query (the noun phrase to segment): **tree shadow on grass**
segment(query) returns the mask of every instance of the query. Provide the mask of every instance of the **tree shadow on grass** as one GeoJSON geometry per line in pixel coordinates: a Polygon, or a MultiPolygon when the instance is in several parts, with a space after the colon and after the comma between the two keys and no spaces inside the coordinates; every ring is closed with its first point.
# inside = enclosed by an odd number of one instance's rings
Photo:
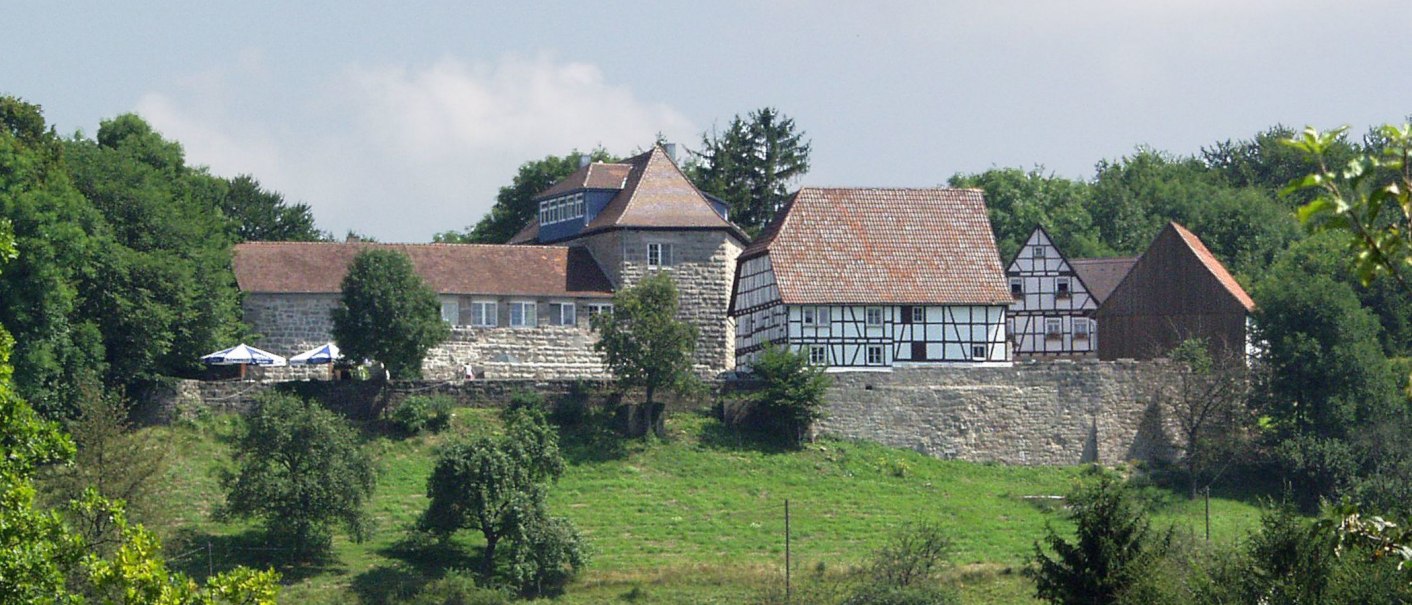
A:
{"type": "Polygon", "coordinates": [[[297,557],[290,548],[267,542],[263,532],[254,528],[235,535],[222,535],[183,529],[178,532],[173,543],[176,547],[167,562],[170,567],[187,575],[202,583],[211,575],[226,572],[241,566],[257,569],[274,569],[281,574],[281,582],[285,584],[295,583],[316,575],[345,572],[345,568],[328,553],[297,557]]]}
{"type": "Polygon", "coordinates": [[[572,465],[609,462],[625,459],[629,452],[627,439],[614,430],[612,413],[607,411],[594,411],[576,422],[560,426],[560,448],[566,462],[572,465]]]}
{"type": "Polygon", "coordinates": [[[466,547],[456,541],[442,542],[423,534],[413,532],[396,543],[378,550],[379,554],[396,562],[391,564],[377,566],[357,575],[352,579],[351,588],[359,597],[361,604],[391,604],[404,602],[418,593],[428,583],[445,575],[448,571],[462,569],[474,569],[479,563],[480,549],[466,547]]]}
{"type": "Polygon", "coordinates": [[[749,426],[729,426],[714,417],[710,412],[698,410],[697,414],[713,418],[703,426],[699,438],[699,444],[704,448],[723,451],[748,451],[769,454],[783,454],[798,451],[788,441],[776,434],[749,426]]]}

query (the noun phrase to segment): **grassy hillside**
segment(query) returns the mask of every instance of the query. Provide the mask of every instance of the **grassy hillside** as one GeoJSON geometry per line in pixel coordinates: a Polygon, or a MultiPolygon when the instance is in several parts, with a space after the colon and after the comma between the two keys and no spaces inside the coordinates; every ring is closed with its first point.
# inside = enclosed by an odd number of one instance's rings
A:
{"type": "MultiPolygon", "coordinates": [[[[578,429],[564,434],[569,468],[551,495],[550,509],[573,519],[592,545],[593,557],[586,573],[556,603],[741,603],[762,586],[780,580],[783,562],[784,499],[790,499],[796,575],[838,571],[863,559],[903,522],[926,519],[944,525],[955,539],[954,575],[968,603],[1027,602],[1030,589],[1018,572],[1047,523],[1059,521],[1046,497],[1065,493],[1080,476],[1077,468],[1024,468],[937,460],[915,453],[862,442],[823,441],[800,452],[785,452],[738,436],[706,417],[681,413],[669,420],[670,439],[653,445],[621,440],[598,430],[578,429]]],[[[287,602],[383,603],[408,594],[448,568],[471,568],[475,537],[467,536],[460,550],[409,543],[407,531],[426,504],[424,490],[437,447],[455,436],[498,429],[495,414],[484,410],[459,410],[451,431],[441,435],[398,440],[370,433],[367,446],[378,456],[382,472],[372,506],[377,525],[372,539],[357,545],[340,536],[328,561],[284,568],[287,602]]],[[[249,524],[215,521],[211,514],[221,502],[217,473],[228,467],[229,443],[238,419],[219,415],[185,426],[152,428],[177,445],[177,460],[171,476],[180,526],[172,547],[178,566],[198,576],[240,563],[279,565],[282,553],[268,548],[249,524]]],[[[1158,523],[1201,534],[1202,505],[1161,490],[1148,489],[1158,523]]],[[[1259,510],[1250,503],[1215,498],[1212,502],[1213,539],[1233,540],[1255,525],[1259,510]]]]}

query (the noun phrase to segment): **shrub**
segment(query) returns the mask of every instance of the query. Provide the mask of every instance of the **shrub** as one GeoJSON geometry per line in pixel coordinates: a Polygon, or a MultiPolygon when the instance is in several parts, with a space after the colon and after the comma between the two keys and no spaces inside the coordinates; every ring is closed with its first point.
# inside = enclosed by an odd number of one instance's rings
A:
{"type": "Polygon", "coordinates": [[[793,446],[798,447],[805,439],[812,424],[823,417],[823,397],[830,383],[828,377],[823,374],[824,368],[810,365],[805,355],[768,344],[755,361],[751,369],[753,373],[762,383],[762,388],[751,396],[751,417],[757,426],[782,436],[793,446]]]}
{"type": "Polygon", "coordinates": [[[851,592],[841,605],[946,605],[960,602],[954,590],[941,585],[937,576],[945,564],[952,542],[937,525],[925,524],[905,526],[893,535],[889,542],[874,553],[872,560],[866,569],[865,581],[851,592]]]}
{"type": "Polygon", "coordinates": [[[509,605],[512,601],[511,596],[500,590],[478,587],[472,574],[454,570],[444,577],[429,583],[410,601],[411,605],[509,605]]]}
{"type": "Polygon", "coordinates": [[[545,516],[544,509],[530,510],[530,518],[518,524],[518,531],[511,536],[510,579],[514,586],[525,596],[553,595],[562,592],[563,587],[587,562],[586,547],[575,525],[566,518],[545,516]]]}
{"type": "Polygon", "coordinates": [[[434,433],[440,432],[449,426],[454,402],[450,397],[442,395],[430,396],[413,395],[407,398],[391,413],[390,422],[397,430],[406,435],[416,435],[424,431],[434,433]]]}

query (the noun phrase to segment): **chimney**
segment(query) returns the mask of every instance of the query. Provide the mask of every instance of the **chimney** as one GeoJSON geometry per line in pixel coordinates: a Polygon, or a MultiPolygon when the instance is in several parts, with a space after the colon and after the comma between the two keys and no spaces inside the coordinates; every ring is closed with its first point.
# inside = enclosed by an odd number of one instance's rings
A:
{"type": "Polygon", "coordinates": [[[673,163],[677,163],[677,143],[663,142],[662,145],[666,155],[673,163]]]}
{"type": "Polygon", "coordinates": [[[579,168],[581,169],[589,165],[592,161],[591,154],[586,153],[579,155],[579,168]]]}

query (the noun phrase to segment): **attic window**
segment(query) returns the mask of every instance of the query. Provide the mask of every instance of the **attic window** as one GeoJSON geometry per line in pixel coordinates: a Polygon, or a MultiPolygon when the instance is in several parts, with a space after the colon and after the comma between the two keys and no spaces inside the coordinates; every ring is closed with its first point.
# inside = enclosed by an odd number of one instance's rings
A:
{"type": "Polygon", "coordinates": [[[581,218],[584,214],[584,204],[583,193],[577,193],[540,202],[539,209],[540,224],[552,224],[581,218]]]}
{"type": "Polygon", "coordinates": [[[1032,257],[1036,259],[1042,259],[1046,258],[1046,248],[1043,246],[1034,246],[1032,257]]]}
{"type": "Polygon", "coordinates": [[[1023,279],[1018,277],[1010,279],[1010,291],[1013,297],[1023,296],[1023,279]]]}
{"type": "Polygon", "coordinates": [[[1056,296],[1059,298],[1068,298],[1071,294],[1071,280],[1067,277],[1058,277],[1056,280],[1056,296]]]}

